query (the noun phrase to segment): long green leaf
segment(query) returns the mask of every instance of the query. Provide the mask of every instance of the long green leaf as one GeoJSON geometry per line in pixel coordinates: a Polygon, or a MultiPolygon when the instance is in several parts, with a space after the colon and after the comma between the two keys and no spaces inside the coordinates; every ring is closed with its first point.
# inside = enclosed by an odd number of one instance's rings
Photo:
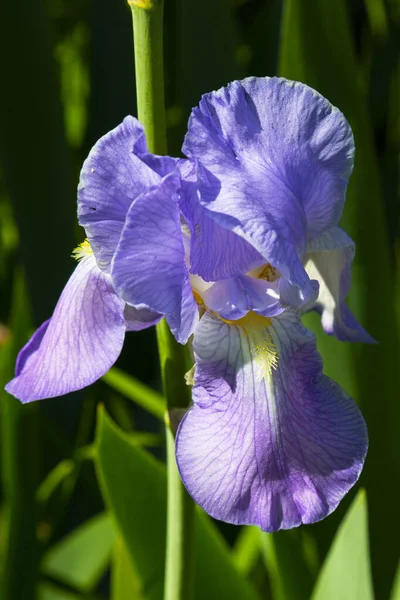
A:
{"type": "Polygon", "coordinates": [[[399,563],[393,585],[390,597],[390,600],[400,600],[400,563],[399,563]]]}
{"type": "Polygon", "coordinates": [[[140,578],[134,570],[130,556],[123,539],[121,535],[118,535],[114,547],[112,564],[111,583],[111,600],[125,600],[129,597],[129,600],[143,600],[143,596],[141,592],[140,578]]]}
{"type": "Polygon", "coordinates": [[[274,534],[262,533],[259,534],[265,562],[269,576],[274,600],[285,600],[288,598],[294,598],[297,600],[308,600],[313,587],[314,579],[312,571],[308,562],[304,546],[303,531],[296,529],[289,531],[280,531],[274,534]]]}
{"type": "Polygon", "coordinates": [[[367,502],[365,491],[361,490],[352,504],[337,533],[322,569],[311,600],[373,600],[373,593],[369,557],[368,528],[367,502]]]}
{"type": "MultiPolygon", "coordinates": [[[[368,425],[370,438],[370,449],[363,477],[368,493],[371,521],[372,562],[375,582],[381,598],[387,598],[398,555],[398,538],[393,531],[392,520],[398,509],[397,483],[399,479],[398,442],[398,425],[400,418],[399,340],[396,324],[396,301],[389,252],[381,185],[373,142],[373,135],[359,67],[356,60],[345,1],[306,0],[300,3],[295,0],[285,0],[281,41],[280,73],[288,78],[303,81],[318,90],[343,111],[353,128],[356,147],[355,169],[350,181],[346,206],[341,224],[356,241],[357,249],[349,304],[356,316],[380,344],[375,345],[343,344],[322,335],[318,335],[318,344],[323,355],[325,371],[339,381],[360,403],[368,425]],[[382,489],[385,489],[385,510],[382,512],[382,489]]],[[[326,527],[332,527],[337,521],[337,517],[331,517],[326,527]]]]}
{"type": "Polygon", "coordinates": [[[103,574],[109,562],[115,540],[115,530],[107,514],[99,514],[83,524],[49,550],[43,559],[42,568],[43,573],[76,589],[86,593],[94,590],[100,578],[103,574]]]}
{"type": "Polygon", "coordinates": [[[163,420],[166,408],[165,400],[162,395],[158,393],[135,378],[115,367],[113,367],[107,374],[103,376],[103,380],[111,387],[161,420],[163,420]]]}
{"type": "MultiPolygon", "coordinates": [[[[135,568],[140,575],[142,583],[142,590],[146,600],[159,600],[162,596],[164,576],[166,522],[166,479],[164,467],[139,447],[127,436],[113,424],[104,412],[100,410],[97,432],[97,443],[98,447],[97,470],[105,499],[114,516],[119,530],[123,536],[135,568]]],[[[197,600],[218,600],[225,598],[236,600],[254,600],[258,597],[251,587],[236,570],[223,541],[215,528],[203,514],[199,513],[197,517],[195,596],[197,600]]]]}
{"type": "Polygon", "coordinates": [[[259,538],[260,534],[257,527],[245,526],[247,527],[242,527],[234,546],[232,556],[237,569],[246,576],[250,574],[255,565],[260,554],[260,543],[259,538]]]}

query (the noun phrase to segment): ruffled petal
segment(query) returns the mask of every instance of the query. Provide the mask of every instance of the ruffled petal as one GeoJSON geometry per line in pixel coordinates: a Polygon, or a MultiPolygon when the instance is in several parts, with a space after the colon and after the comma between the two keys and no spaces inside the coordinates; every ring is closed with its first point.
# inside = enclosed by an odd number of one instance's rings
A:
{"type": "Polygon", "coordinates": [[[360,325],[345,303],[345,299],[350,288],[351,268],[355,252],[355,244],[347,234],[339,227],[334,227],[309,244],[305,258],[305,267],[310,277],[317,280],[320,286],[320,290],[317,302],[305,307],[309,309],[314,308],[321,313],[323,327],[326,333],[337,336],[338,340],[369,343],[374,343],[373,339],[360,325]]]}
{"type": "Polygon", "coordinates": [[[198,275],[206,281],[216,281],[233,277],[249,271],[264,264],[266,260],[248,242],[228,229],[224,229],[213,220],[212,214],[199,203],[197,180],[197,165],[189,160],[181,160],[179,166],[183,179],[184,192],[180,198],[180,207],[190,231],[190,272],[198,275]]]}
{"type": "Polygon", "coordinates": [[[231,279],[219,281],[215,283],[204,291],[202,295],[205,305],[212,310],[219,314],[222,318],[235,320],[243,317],[251,310],[259,314],[266,316],[274,316],[281,313],[284,309],[281,305],[277,286],[273,283],[262,280],[258,280],[248,276],[240,276],[231,279]]]}
{"type": "Polygon", "coordinates": [[[185,263],[184,248],[182,239],[178,201],[178,193],[180,186],[179,175],[177,171],[165,177],[158,187],[139,197],[132,205],[126,217],[126,221],[112,265],[112,277],[119,295],[128,303],[135,306],[140,305],[165,316],[172,331],[179,342],[185,343],[193,331],[198,319],[198,308],[191,289],[188,271],[185,263]]]}
{"type": "Polygon", "coordinates": [[[125,306],[124,314],[126,326],[126,331],[140,331],[148,328],[158,323],[162,319],[162,315],[158,313],[151,311],[145,307],[135,307],[128,305],[125,306]]]}
{"type": "Polygon", "coordinates": [[[135,118],[128,115],[120,125],[101,138],[92,149],[82,168],[78,190],[78,211],[79,223],[84,227],[99,266],[103,270],[109,271],[111,261],[120,237],[127,212],[133,200],[161,180],[161,176],[175,166],[169,157],[153,157],[148,154],[143,128],[135,118]]]}
{"type": "Polygon", "coordinates": [[[94,256],[90,256],[80,262],[63,290],[52,317],[49,321],[43,324],[21,351],[17,362],[16,377],[8,383],[5,389],[23,402],[58,396],[83,388],[100,378],[116,361],[121,351],[125,334],[124,303],[114,292],[109,277],[97,267],[94,256]]]}
{"type": "Polygon", "coordinates": [[[196,366],[193,394],[194,404],[185,415],[178,430],[176,444],[177,462],[183,482],[196,502],[214,518],[233,523],[259,525],[264,531],[275,531],[321,520],[332,512],[360,475],[368,446],[366,426],[358,407],[336,383],[322,374],[321,359],[317,352],[314,335],[303,327],[297,314],[288,311],[271,320],[251,315],[236,324],[228,324],[206,312],[195,333],[194,346],[196,366]]]}
{"type": "Polygon", "coordinates": [[[287,278],[301,288],[308,282],[301,263],[307,240],[316,236],[332,225],[336,225],[342,212],[347,182],[352,170],[354,147],[351,130],[343,115],[318,93],[305,85],[277,78],[249,78],[240,82],[236,81],[216,92],[204,95],[199,107],[193,110],[183,149],[187,157],[199,160],[199,178],[200,202],[210,212],[217,223],[243,237],[287,278]]]}

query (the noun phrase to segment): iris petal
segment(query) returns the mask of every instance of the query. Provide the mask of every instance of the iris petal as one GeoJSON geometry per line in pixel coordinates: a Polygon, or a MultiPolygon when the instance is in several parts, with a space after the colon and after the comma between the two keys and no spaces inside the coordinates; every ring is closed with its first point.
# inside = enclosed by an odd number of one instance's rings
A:
{"type": "Polygon", "coordinates": [[[322,316],[322,324],[325,332],[343,341],[374,343],[373,339],[360,325],[345,303],[345,299],[349,291],[351,276],[351,268],[355,252],[355,244],[347,234],[340,227],[334,227],[309,244],[305,258],[305,266],[309,276],[319,281],[320,291],[318,300],[306,308],[315,308],[322,316]]]}
{"type": "Polygon", "coordinates": [[[308,240],[321,234],[326,228],[337,224],[342,211],[347,183],[353,164],[354,145],[351,130],[343,115],[319,94],[307,86],[277,78],[249,78],[240,82],[236,81],[219,91],[204,95],[199,107],[193,110],[183,149],[188,157],[199,161],[200,202],[218,224],[244,238],[288,279],[300,287],[307,286],[308,279],[300,262],[308,240]]]}
{"type": "Polygon", "coordinates": [[[155,312],[165,315],[172,332],[181,343],[185,343],[191,334],[198,319],[198,308],[191,289],[188,272],[185,261],[178,202],[178,192],[180,185],[180,179],[177,171],[166,177],[157,187],[139,197],[132,205],[127,215],[123,232],[112,265],[112,275],[117,292],[130,305],[141,305],[155,312]]]}
{"type": "Polygon", "coordinates": [[[126,304],[124,312],[124,316],[126,325],[126,331],[140,331],[148,328],[156,324],[161,320],[162,316],[161,314],[151,311],[145,307],[139,307],[141,306],[134,307],[126,304]]]}
{"type": "Polygon", "coordinates": [[[121,234],[127,212],[134,199],[161,181],[161,176],[170,171],[174,165],[173,158],[148,155],[143,127],[135,118],[128,115],[120,125],[101,138],[92,149],[82,168],[78,190],[78,211],[79,223],[84,227],[99,266],[103,270],[109,271],[111,261],[121,234]]]}
{"type": "Polygon", "coordinates": [[[277,286],[272,283],[246,276],[239,276],[234,278],[216,282],[203,293],[203,298],[207,307],[216,312],[224,319],[239,319],[252,310],[259,314],[266,316],[274,316],[281,313],[284,310],[279,301],[279,294],[277,286]]]}
{"type": "Polygon", "coordinates": [[[41,326],[20,353],[17,363],[15,378],[7,384],[6,390],[24,402],[58,396],[85,387],[100,378],[114,363],[118,357],[122,348],[125,333],[124,302],[118,298],[111,286],[110,278],[97,267],[93,254],[79,263],[63,291],[51,319],[41,326]]]}
{"type": "Polygon", "coordinates": [[[179,166],[184,182],[184,193],[181,194],[180,207],[191,232],[190,251],[190,272],[196,274],[206,281],[216,281],[233,277],[242,274],[264,264],[266,260],[255,249],[251,244],[233,232],[220,226],[213,218],[212,213],[203,207],[199,202],[197,182],[197,165],[187,160],[181,160],[179,166]]]}
{"type": "Polygon", "coordinates": [[[266,531],[285,529],[320,520],[332,512],[346,493],[359,478],[367,450],[367,434],[365,424],[358,407],[337,384],[322,374],[321,360],[317,352],[314,335],[303,327],[297,314],[287,311],[272,320],[257,317],[245,318],[235,326],[206,313],[195,333],[194,346],[196,366],[193,394],[194,403],[181,422],[176,439],[177,462],[184,484],[196,502],[214,518],[237,524],[254,524],[266,531]]]}

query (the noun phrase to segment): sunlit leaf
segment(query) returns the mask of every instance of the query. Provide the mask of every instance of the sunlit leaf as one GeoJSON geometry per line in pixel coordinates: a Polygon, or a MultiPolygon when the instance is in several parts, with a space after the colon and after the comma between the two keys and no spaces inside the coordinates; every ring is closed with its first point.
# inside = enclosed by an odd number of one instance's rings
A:
{"type": "Polygon", "coordinates": [[[365,600],[374,600],[370,568],[368,533],[368,525],[367,502],[365,491],[361,490],[354,501],[339,528],[321,571],[314,591],[312,596],[312,600],[365,600]]]}
{"type": "MultiPolygon", "coordinates": [[[[147,600],[159,600],[162,596],[164,577],[166,518],[166,479],[165,468],[114,425],[104,411],[100,411],[97,432],[98,455],[97,464],[99,478],[107,504],[112,511],[130,554],[134,567],[140,575],[142,584],[142,592],[147,600]]],[[[240,575],[235,568],[223,540],[215,528],[204,514],[199,512],[197,521],[195,593],[196,600],[219,600],[224,597],[234,600],[254,600],[258,597],[250,585],[240,575]]]]}
{"type": "Polygon", "coordinates": [[[258,529],[259,528],[247,526],[246,527],[242,527],[234,546],[232,553],[232,556],[237,569],[242,573],[247,576],[250,574],[255,564],[260,553],[260,533],[258,529]]]}
{"type": "Polygon", "coordinates": [[[42,569],[44,573],[77,589],[86,592],[93,591],[109,562],[115,538],[115,531],[108,514],[100,514],[87,521],[50,549],[43,558],[42,569]]]}
{"type": "Polygon", "coordinates": [[[131,600],[142,600],[144,597],[141,591],[141,586],[139,576],[134,570],[130,556],[127,550],[122,536],[118,535],[114,544],[111,577],[111,600],[126,600],[127,596],[131,600]]]}
{"type": "Polygon", "coordinates": [[[38,593],[38,600],[79,600],[79,596],[71,592],[67,591],[48,583],[44,583],[39,586],[38,593]]]}
{"type": "Polygon", "coordinates": [[[390,597],[390,600],[400,600],[400,562],[399,564],[396,573],[395,579],[394,580],[392,589],[390,597]]]}
{"type": "Polygon", "coordinates": [[[308,600],[313,586],[313,575],[312,570],[308,562],[303,536],[303,531],[297,529],[287,531],[280,531],[274,534],[260,532],[259,537],[264,557],[270,580],[274,600],[285,600],[289,598],[294,598],[297,600],[308,600]]]}

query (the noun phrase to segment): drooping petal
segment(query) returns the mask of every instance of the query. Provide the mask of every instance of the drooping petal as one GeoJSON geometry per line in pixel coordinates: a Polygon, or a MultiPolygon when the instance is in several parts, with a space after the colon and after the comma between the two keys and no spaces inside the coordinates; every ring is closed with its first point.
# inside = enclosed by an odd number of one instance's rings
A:
{"type": "Polygon", "coordinates": [[[82,168],[78,190],[78,211],[79,223],[84,227],[99,266],[103,270],[109,271],[110,263],[118,243],[128,209],[135,198],[160,181],[162,174],[173,166],[169,157],[154,157],[153,163],[147,150],[143,127],[135,118],[128,115],[120,125],[101,138],[92,149],[82,168]]]}
{"type": "Polygon", "coordinates": [[[142,305],[153,311],[165,315],[171,329],[178,341],[185,343],[191,334],[198,319],[198,308],[191,289],[188,272],[185,262],[177,194],[180,186],[180,179],[177,171],[166,177],[158,187],[139,197],[132,205],[126,217],[126,221],[112,266],[113,281],[120,296],[131,305],[142,305]]]}
{"type": "Polygon", "coordinates": [[[367,450],[367,434],[365,424],[358,407],[336,383],[322,374],[321,360],[317,352],[314,335],[303,327],[296,313],[287,311],[271,320],[251,315],[236,324],[228,324],[206,312],[195,333],[194,346],[196,365],[193,404],[181,422],[176,441],[177,462],[183,482],[196,502],[214,518],[237,524],[254,524],[267,531],[290,528],[320,520],[332,512],[359,477],[367,450]]]}
{"type": "Polygon", "coordinates": [[[337,336],[338,340],[369,343],[374,343],[373,339],[360,325],[345,303],[345,299],[350,288],[351,268],[355,252],[355,244],[347,234],[340,227],[334,227],[309,244],[305,258],[305,267],[310,277],[319,281],[320,289],[318,300],[306,308],[315,308],[322,314],[322,324],[326,333],[337,336]]]}
{"type": "Polygon", "coordinates": [[[63,291],[51,319],[41,326],[20,353],[17,363],[15,378],[7,384],[6,390],[24,402],[59,396],[82,388],[94,382],[110,369],[118,357],[122,348],[125,333],[124,304],[113,291],[109,277],[97,267],[93,254],[79,263],[63,291]]]}
{"type": "Polygon", "coordinates": [[[199,203],[197,180],[197,164],[187,160],[181,160],[179,166],[183,178],[184,192],[180,198],[180,207],[190,231],[190,272],[198,275],[206,281],[216,281],[233,277],[249,271],[265,263],[265,259],[244,239],[228,229],[224,229],[213,220],[211,213],[199,203]]]}
{"type": "Polygon", "coordinates": [[[301,288],[308,282],[300,263],[308,239],[315,237],[329,227],[338,223],[343,207],[347,182],[352,170],[354,147],[351,130],[343,115],[318,93],[305,85],[277,78],[249,78],[204,96],[199,107],[193,110],[183,149],[187,157],[199,160],[200,203],[210,212],[217,223],[243,237],[286,277],[301,288]]]}
{"type": "Polygon", "coordinates": [[[285,277],[281,277],[277,283],[280,295],[281,303],[286,306],[301,310],[304,312],[309,309],[310,305],[317,300],[319,293],[319,282],[312,278],[309,285],[304,289],[302,289],[288,281],[285,277]]]}
{"type": "Polygon", "coordinates": [[[125,306],[124,314],[126,326],[126,331],[140,331],[148,328],[156,324],[161,320],[162,316],[161,314],[151,311],[145,307],[135,307],[128,305],[125,306]]]}
{"type": "Polygon", "coordinates": [[[242,275],[237,277],[216,282],[210,287],[205,290],[202,295],[206,306],[220,315],[223,319],[239,319],[252,310],[257,313],[266,316],[274,316],[281,313],[284,309],[281,305],[277,286],[270,282],[242,275]]]}

